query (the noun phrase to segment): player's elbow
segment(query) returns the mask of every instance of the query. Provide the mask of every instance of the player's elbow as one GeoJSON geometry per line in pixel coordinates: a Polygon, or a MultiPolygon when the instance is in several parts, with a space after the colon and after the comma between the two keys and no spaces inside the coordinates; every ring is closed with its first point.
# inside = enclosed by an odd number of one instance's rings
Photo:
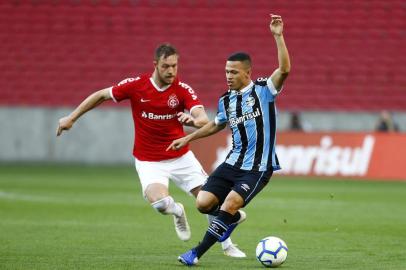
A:
{"type": "Polygon", "coordinates": [[[286,65],[285,65],[279,68],[279,71],[281,75],[287,77],[289,75],[291,68],[290,64],[286,65]]]}

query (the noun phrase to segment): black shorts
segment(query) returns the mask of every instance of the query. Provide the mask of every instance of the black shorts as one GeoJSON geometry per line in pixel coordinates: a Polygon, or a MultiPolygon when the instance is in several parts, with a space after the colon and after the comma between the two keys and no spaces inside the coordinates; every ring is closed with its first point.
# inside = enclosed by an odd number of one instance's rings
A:
{"type": "Polygon", "coordinates": [[[209,177],[207,181],[201,189],[212,193],[219,199],[219,204],[221,205],[231,190],[233,190],[243,197],[244,201],[244,206],[248,204],[250,200],[254,197],[266,186],[270,179],[273,172],[272,170],[266,171],[250,171],[238,169],[226,163],[222,163],[209,177]]]}

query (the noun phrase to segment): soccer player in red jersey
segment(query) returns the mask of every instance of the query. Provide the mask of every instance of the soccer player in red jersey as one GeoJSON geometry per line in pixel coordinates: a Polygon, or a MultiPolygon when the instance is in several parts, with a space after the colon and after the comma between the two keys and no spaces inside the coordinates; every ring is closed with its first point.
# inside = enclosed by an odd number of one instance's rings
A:
{"type": "MultiPolygon", "coordinates": [[[[167,146],[174,140],[185,136],[183,125],[199,128],[206,124],[208,120],[205,110],[193,89],[188,85],[180,81],[177,76],[178,60],[178,54],[175,48],[169,44],[162,44],[155,50],[154,69],[153,74],[145,74],[124,80],[117,85],[100,90],[95,92],[85,99],[71,114],[60,119],[57,131],[57,136],[61,135],[64,130],[69,130],[80,116],[104,102],[111,99],[116,102],[129,99],[131,103],[132,113],[134,122],[135,136],[133,152],[135,159],[135,165],[142,187],[144,197],[159,213],[173,215],[176,231],[179,238],[184,241],[190,240],[191,234],[183,205],[172,198],[168,190],[169,178],[180,188],[196,197],[207,177],[202,167],[188,147],[178,151],[166,151],[167,146]],[[185,113],[186,109],[190,113],[185,113]]],[[[225,254],[234,257],[245,257],[246,255],[240,250],[229,239],[221,244],[225,254]]],[[[209,216],[209,221],[213,220],[214,216],[209,216]]]]}

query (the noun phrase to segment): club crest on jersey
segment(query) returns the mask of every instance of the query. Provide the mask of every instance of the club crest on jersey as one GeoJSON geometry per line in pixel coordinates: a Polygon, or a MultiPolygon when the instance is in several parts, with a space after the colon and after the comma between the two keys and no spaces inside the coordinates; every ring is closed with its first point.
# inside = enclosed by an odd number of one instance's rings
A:
{"type": "Polygon", "coordinates": [[[255,102],[255,101],[254,97],[250,96],[249,96],[246,101],[246,103],[245,101],[246,105],[251,107],[254,106],[255,102]]]}
{"type": "Polygon", "coordinates": [[[169,96],[168,101],[168,107],[174,109],[172,108],[176,108],[179,104],[179,101],[176,95],[177,94],[173,94],[169,96]]]}
{"type": "Polygon", "coordinates": [[[232,106],[230,106],[227,108],[227,112],[230,114],[231,114],[236,111],[236,108],[232,106]]]}

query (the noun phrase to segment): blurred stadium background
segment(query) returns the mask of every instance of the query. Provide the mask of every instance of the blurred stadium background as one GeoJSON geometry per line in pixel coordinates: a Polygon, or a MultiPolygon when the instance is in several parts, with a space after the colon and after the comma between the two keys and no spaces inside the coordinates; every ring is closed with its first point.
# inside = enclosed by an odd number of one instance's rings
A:
{"type": "MultiPolygon", "coordinates": [[[[229,53],[244,50],[251,54],[254,64],[254,77],[269,75],[277,65],[276,49],[268,27],[270,12],[282,15],[285,23],[285,37],[291,57],[292,71],[278,102],[281,156],[289,154],[286,174],[307,176],[301,177],[275,176],[270,189],[262,193],[255,204],[248,209],[251,219],[235,237],[242,248],[253,253],[257,240],[272,233],[282,237],[291,249],[286,267],[292,269],[405,269],[405,183],[357,181],[349,177],[384,180],[406,180],[406,173],[403,169],[406,151],[406,2],[402,0],[257,0],[253,1],[237,0],[5,0],[0,2],[0,232],[0,269],[178,269],[175,256],[191,246],[177,241],[170,220],[154,213],[141,197],[132,162],[133,125],[128,103],[118,104],[108,103],[82,117],[69,132],[56,139],[55,132],[58,119],[67,114],[91,93],[138,74],[152,71],[153,52],[158,43],[169,42],[177,47],[181,55],[179,77],[196,90],[211,116],[215,114],[217,98],[225,91],[224,62],[229,53]],[[376,133],[375,127],[382,110],[391,111],[400,132],[376,133]],[[322,162],[322,156],[338,154],[354,160],[349,167],[363,167],[366,171],[352,173],[336,171],[335,166],[346,162],[344,157],[335,165],[328,158],[322,162]],[[295,111],[299,113],[304,126],[304,132],[290,132],[290,118],[295,111]],[[306,157],[315,169],[306,171],[301,161],[306,157]],[[320,156],[309,157],[318,146],[320,156]]],[[[192,146],[208,171],[227,145],[227,133],[192,146]]],[[[204,264],[209,269],[253,268],[252,253],[249,260],[233,261],[213,251],[204,264]]],[[[197,242],[207,225],[201,215],[194,211],[192,199],[174,189],[173,196],[185,201],[194,232],[192,242],[197,242]]]]}
{"type": "Polygon", "coordinates": [[[107,104],[83,117],[69,135],[57,139],[54,134],[58,118],[66,114],[92,92],[114,84],[125,78],[152,71],[153,50],[160,42],[171,42],[181,51],[179,77],[195,89],[211,114],[215,112],[217,99],[225,91],[224,61],[231,52],[244,50],[252,55],[254,63],[254,78],[269,75],[277,65],[276,50],[268,28],[269,12],[282,14],[285,22],[285,34],[293,68],[283,94],[278,101],[280,116],[279,129],[288,131],[291,112],[299,111],[307,129],[313,131],[344,131],[373,132],[380,110],[391,110],[401,131],[406,130],[406,46],[406,3],[401,0],[382,1],[378,0],[352,1],[339,0],[285,1],[258,0],[254,1],[171,0],[167,1],[151,0],[11,0],[0,2],[0,32],[1,36],[0,51],[1,89],[0,96],[0,161],[21,161],[114,163],[131,162],[132,122],[128,104],[107,104]]]}

